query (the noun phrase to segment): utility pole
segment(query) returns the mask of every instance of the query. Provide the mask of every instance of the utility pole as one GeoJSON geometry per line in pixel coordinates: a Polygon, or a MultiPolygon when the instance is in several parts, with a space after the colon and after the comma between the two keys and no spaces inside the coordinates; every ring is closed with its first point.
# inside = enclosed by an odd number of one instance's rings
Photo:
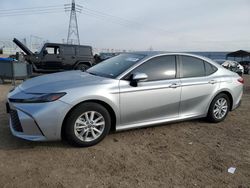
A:
{"type": "Polygon", "coordinates": [[[78,29],[77,17],[76,12],[81,13],[82,7],[82,6],[76,4],[75,1],[76,0],[72,0],[72,3],[70,4],[65,4],[65,10],[66,12],[70,11],[70,18],[68,30],[67,43],[68,44],[75,44],[80,45],[80,41],[78,29]]]}

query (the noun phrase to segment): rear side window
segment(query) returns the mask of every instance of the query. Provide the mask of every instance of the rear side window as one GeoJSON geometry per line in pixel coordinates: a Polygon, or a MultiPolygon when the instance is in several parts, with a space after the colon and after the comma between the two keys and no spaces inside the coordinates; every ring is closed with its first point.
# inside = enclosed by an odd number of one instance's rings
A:
{"type": "Polygon", "coordinates": [[[216,67],[209,63],[204,61],[205,67],[206,75],[210,75],[217,71],[217,68],[216,67]]]}
{"type": "Polygon", "coordinates": [[[64,46],[63,49],[63,54],[66,55],[75,55],[75,48],[72,46],[64,46]]]}
{"type": "Polygon", "coordinates": [[[155,81],[159,80],[172,79],[176,77],[176,57],[171,55],[172,56],[166,56],[156,57],[147,61],[132,71],[132,74],[137,72],[144,73],[148,75],[148,81],[155,81]]]}
{"type": "Polygon", "coordinates": [[[81,47],[77,47],[77,54],[82,56],[87,55],[89,56],[92,55],[92,49],[90,47],[86,47],[82,46],[81,47]]]}
{"type": "Polygon", "coordinates": [[[186,56],[181,56],[181,63],[182,61],[181,68],[181,77],[185,78],[192,77],[198,77],[205,76],[206,74],[205,70],[204,61],[200,59],[194,57],[186,56]]]}

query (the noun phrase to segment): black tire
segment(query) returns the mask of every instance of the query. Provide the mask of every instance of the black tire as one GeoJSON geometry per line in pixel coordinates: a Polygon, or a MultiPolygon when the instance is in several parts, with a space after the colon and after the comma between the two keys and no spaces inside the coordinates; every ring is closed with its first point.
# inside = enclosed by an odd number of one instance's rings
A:
{"type": "Polygon", "coordinates": [[[91,102],[86,102],[88,103],[83,103],[81,104],[71,111],[68,117],[65,122],[64,131],[63,129],[64,136],[63,136],[69,144],[79,147],[87,147],[92,146],[98,143],[103,140],[105,136],[109,133],[111,125],[111,118],[109,113],[106,108],[99,104],[91,102]],[[75,132],[75,124],[77,120],[80,116],[86,112],[90,112],[88,111],[94,111],[102,115],[105,123],[103,131],[98,138],[92,141],[86,141],[80,140],[77,136],[75,132]]]}
{"type": "Polygon", "coordinates": [[[222,93],[221,93],[217,95],[213,100],[210,105],[207,116],[207,120],[214,123],[218,123],[224,120],[226,117],[229,111],[231,103],[228,96],[226,94],[222,93]],[[220,99],[222,99],[222,98],[226,100],[227,106],[228,106],[226,112],[224,116],[220,118],[217,118],[214,113],[214,110],[216,102],[220,99]]]}
{"type": "Polygon", "coordinates": [[[84,72],[88,69],[90,68],[90,66],[86,64],[80,63],[82,64],[78,64],[75,69],[78,70],[80,70],[84,72]]]}

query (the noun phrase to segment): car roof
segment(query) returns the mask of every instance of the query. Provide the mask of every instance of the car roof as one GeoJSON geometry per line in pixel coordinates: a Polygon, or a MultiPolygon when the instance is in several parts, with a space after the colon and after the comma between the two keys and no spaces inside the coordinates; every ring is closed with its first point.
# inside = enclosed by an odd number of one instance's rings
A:
{"type": "Polygon", "coordinates": [[[133,54],[138,54],[142,55],[149,56],[161,55],[162,54],[163,55],[168,53],[172,53],[171,52],[159,51],[136,51],[132,52],[128,52],[126,53],[133,54]]]}
{"type": "Polygon", "coordinates": [[[80,47],[84,47],[93,48],[91,46],[85,45],[78,45],[70,44],[56,43],[46,43],[43,45],[50,46],[67,46],[80,47]]]}
{"type": "Polygon", "coordinates": [[[158,51],[137,51],[135,52],[127,52],[127,54],[132,54],[143,55],[145,56],[142,60],[148,59],[159,56],[166,55],[178,55],[189,56],[201,59],[212,64],[218,68],[222,67],[216,62],[211,59],[204,56],[198,55],[191,52],[190,53],[180,52],[174,52],[158,51]]]}
{"type": "Polygon", "coordinates": [[[212,61],[212,59],[207,58],[207,57],[195,54],[191,52],[190,53],[182,52],[175,52],[159,51],[137,51],[133,52],[126,52],[129,54],[133,54],[144,55],[148,57],[151,57],[165,55],[183,55],[195,57],[203,59],[207,61],[212,61]]]}

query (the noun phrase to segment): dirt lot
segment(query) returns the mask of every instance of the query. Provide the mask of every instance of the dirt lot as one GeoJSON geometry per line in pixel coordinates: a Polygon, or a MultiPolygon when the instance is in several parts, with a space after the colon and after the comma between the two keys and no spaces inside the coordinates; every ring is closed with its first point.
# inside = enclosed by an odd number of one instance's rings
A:
{"type": "Polygon", "coordinates": [[[250,76],[245,76],[245,93],[243,97],[242,106],[229,114],[225,121],[219,124],[209,124],[202,120],[197,120],[172,124],[150,128],[129,131],[111,134],[106,137],[106,139],[96,146],[88,148],[74,148],[64,143],[59,142],[47,143],[36,143],[24,141],[16,138],[12,136],[8,127],[8,117],[5,111],[5,100],[7,93],[10,88],[10,84],[0,85],[0,187],[240,187],[250,187],[250,76]],[[227,171],[229,167],[237,167],[235,174],[229,174],[227,171]]]}

